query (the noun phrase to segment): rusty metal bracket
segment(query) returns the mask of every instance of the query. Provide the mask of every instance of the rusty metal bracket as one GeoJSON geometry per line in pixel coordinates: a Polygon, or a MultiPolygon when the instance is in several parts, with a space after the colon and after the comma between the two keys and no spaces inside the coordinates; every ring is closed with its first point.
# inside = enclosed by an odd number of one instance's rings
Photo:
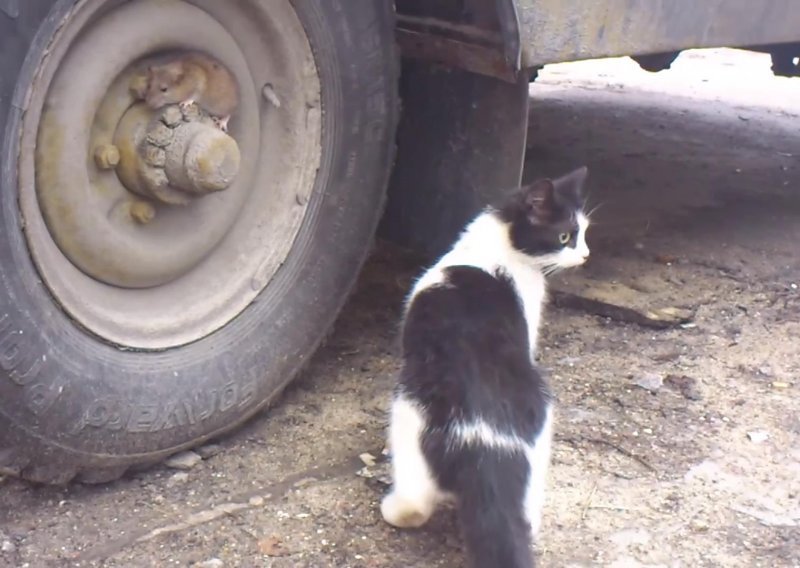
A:
{"type": "Polygon", "coordinates": [[[521,57],[521,46],[517,10],[513,0],[496,0],[493,4],[474,0],[458,3],[443,1],[426,3],[413,0],[398,0],[396,38],[402,54],[406,58],[417,59],[500,79],[514,84],[519,77],[521,57]]]}

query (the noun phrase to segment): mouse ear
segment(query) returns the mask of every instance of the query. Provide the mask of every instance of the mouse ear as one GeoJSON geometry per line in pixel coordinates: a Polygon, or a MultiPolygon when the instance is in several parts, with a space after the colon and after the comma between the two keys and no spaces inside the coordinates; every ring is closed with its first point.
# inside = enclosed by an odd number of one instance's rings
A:
{"type": "Polygon", "coordinates": [[[185,73],[185,69],[183,65],[176,63],[174,64],[170,64],[165,67],[165,72],[168,77],[175,81],[180,81],[184,77],[185,73]]]}

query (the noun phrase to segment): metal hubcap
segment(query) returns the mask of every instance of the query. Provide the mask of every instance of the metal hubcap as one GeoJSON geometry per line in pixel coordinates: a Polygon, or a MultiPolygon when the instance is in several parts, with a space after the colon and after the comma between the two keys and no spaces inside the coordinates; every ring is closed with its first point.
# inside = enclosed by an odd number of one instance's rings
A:
{"type": "Polygon", "coordinates": [[[199,339],[231,320],[266,287],[293,245],[308,210],[314,207],[312,189],[320,162],[321,115],[318,77],[308,39],[288,0],[244,0],[234,3],[200,0],[165,2],[158,0],[84,0],[55,37],[31,90],[30,104],[23,127],[23,146],[34,151],[20,155],[20,203],[34,260],[57,301],[86,328],[111,342],[130,347],[162,349],[199,339]],[[174,105],[152,110],[137,96],[147,64],[191,51],[203,51],[227,67],[241,88],[240,103],[230,122],[230,135],[222,131],[200,108],[174,105]]]}

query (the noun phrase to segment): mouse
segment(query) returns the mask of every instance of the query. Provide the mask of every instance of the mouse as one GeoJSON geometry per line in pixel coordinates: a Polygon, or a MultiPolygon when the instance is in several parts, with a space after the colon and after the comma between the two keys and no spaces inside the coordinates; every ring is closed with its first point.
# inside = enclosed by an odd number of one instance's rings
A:
{"type": "Polygon", "coordinates": [[[147,88],[144,99],[147,105],[155,109],[171,104],[178,104],[184,109],[195,103],[211,115],[218,127],[227,132],[228,122],[239,103],[238,83],[230,71],[218,61],[198,51],[179,55],[158,65],[152,65],[147,68],[147,88]]]}

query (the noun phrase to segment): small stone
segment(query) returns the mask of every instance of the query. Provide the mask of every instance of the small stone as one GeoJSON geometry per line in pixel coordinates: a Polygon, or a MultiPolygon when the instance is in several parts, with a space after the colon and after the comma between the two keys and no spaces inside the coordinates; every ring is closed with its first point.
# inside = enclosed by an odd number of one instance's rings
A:
{"type": "Polygon", "coordinates": [[[660,264],[667,265],[671,265],[679,260],[676,256],[669,254],[658,254],[655,258],[656,262],[660,264]]]}
{"type": "Polygon", "coordinates": [[[16,546],[12,541],[8,540],[4,540],[0,545],[0,551],[7,553],[15,552],[16,550],[16,546]]]}
{"type": "Polygon", "coordinates": [[[376,459],[371,453],[366,452],[359,455],[359,459],[368,467],[374,467],[376,464],[376,459]]]}
{"type": "Polygon", "coordinates": [[[653,393],[657,392],[663,386],[663,378],[659,375],[652,373],[646,373],[638,377],[634,382],[634,384],[653,393]]]}
{"type": "Polygon", "coordinates": [[[198,454],[205,460],[210,458],[222,452],[223,448],[217,444],[209,444],[196,448],[194,451],[198,454]]]}
{"type": "Polygon", "coordinates": [[[262,506],[264,503],[264,498],[260,496],[254,496],[249,499],[248,503],[252,506],[259,507],[257,506],[262,506]]]}
{"type": "Polygon", "coordinates": [[[710,528],[708,524],[701,520],[696,519],[691,521],[690,528],[695,532],[707,532],[710,528]]]}
{"type": "Polygon", "coordinates": [[[279,557],[289,555],[283,544],[282,540],[276,536],[269,536],[259,540],[258,545],[259,550],[263,555],[273,557],[279,557]]]}
{"type": "Polygon", "coordinates": [[[775,381],[771,383],[772,387],[778,389],[785,389],[790,387],[790,384],[786,382],[776,381],[775,381]]]}
{"type": "Polygon", "coordinates": [[[701,400],[702,395],[698,387],[697,380],[692,377],[684,375],[668,375],[664,381],[665,385],[677,390],[687,399],[695,401],[701,400]]]}
{"type": "Polygon", "coordinates": [[[754,443],[761,443],[765,441],[769,438],[769,434],[764,431],[751,431],[747,432],[748,438],[754,443]]]}
{"type": "Polygon", "coordinates": [[[167,485],[169,487],[174,487],[180,484],[183,484],[189,481],[189,474],[185,472],[180,472],[175,474],[168,480],[167,485]]]}
{"type": "Polygon", "coordinates": [[[153,502],[157,504],[163,504],[166,500],[164,496],[159,494],[153,497],[153,502]]]}
{"type": "Polygon", "coordinates": [[[193,451],[186,451],[173,455],[164,462],[166,466],[174,469],[187,470],[192,468],[202,461],[201,455],[193,451]]]}
{"type": "Polygon", "coordinates": [[[224,566],[224,562],[218,558],[212,558],[202,562],[197,565],[201,568],[221,568],[224,566]]]}
{"type": "Polygon", "coordinates": [[[669,322],[680,325],[681,324],[688,323],[693,316],[692,310],[675,307],[664,307],[645,312],[647,318],[656,322],[669,322]]]}
{"type": "Polygon", "coordinates": [[[356,471],[356,475],[363,478],[367,479],[371,479],[375,477],[375,475],[373,471],[368,467],[364,467],[356,471]]]}

